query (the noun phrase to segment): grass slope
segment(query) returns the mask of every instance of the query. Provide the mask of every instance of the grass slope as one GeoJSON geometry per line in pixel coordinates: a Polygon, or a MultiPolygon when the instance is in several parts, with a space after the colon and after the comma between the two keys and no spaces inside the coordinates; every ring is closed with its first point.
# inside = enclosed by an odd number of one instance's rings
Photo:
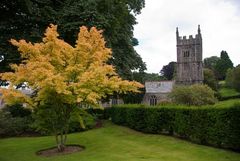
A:
{"type": "Polygon", "coordinates": [[[35,155],[36,151],[50,147],[55,146],[54,137],[38,137],[18,138],[0,139],[0,161],[66,161],[139,161],[143,160],[148,161],[240,161],[240,154],[232,152],[194,144],[168,136],[144,134],[131,130],[127,128],[114,125],[107,122],[103,128],[91,130],[86,132],[73,134],[69,135],[68,142],[70,144],[80,144],[86,147],[84,151],[72,154],[52,157],[42,157],[35,155]]]}
{"type": "Polygon", "coordinates": [[[236,89],[228,88],[221,88],[219,91],[220,95],[223,97],[227,97],[236,96],[240,95],[240,93],[235,90],[236,89]]]}

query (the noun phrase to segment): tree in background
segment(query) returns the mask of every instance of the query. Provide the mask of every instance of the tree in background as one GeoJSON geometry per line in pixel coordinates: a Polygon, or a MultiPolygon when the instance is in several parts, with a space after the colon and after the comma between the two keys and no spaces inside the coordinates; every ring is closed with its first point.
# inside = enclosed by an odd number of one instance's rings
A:
{"type": "Polygon", "coordinates": [[[57,26],[52,25],[47,30],[41,43],[28,43],[24,40],[17,41],[12,39],[11,42],[13,45],[17,46],[23,60],[19,65],[15,64],[11,66],[14,72],[8,72],[0,75],[3,80],[7,80],[11,82],[9,89],[0,89],[0,91],[3,95],[4,100],[9,104],[19,103],[23,102],[35,107],[48,107],[40,109],[48,110],[46,117],[51,120],[53,126],[47,126],[54,136],[55,135],[59,151],[63,151],[64,149],[68,132],[70,119],[72,114],[79,111],[76,109],[86,107],[97,106],[100,99],[115,92],[119,93],[132,92],[138,92],[138,88],[143,87],[140,83],[123,80],[116,73],[112,65],[108,65],[107,62],[111,57],[111,50],[105,47],[105,42],[100,32],[95,28],[91,28],[89,32],[86,27],[81,27],[78,36],[78,38],[74,47],[62,40],[58,38],[57,26]],[[27,82],[30,88],[36,92],[35,96],[31,97],[25,95],[14,88],[14,86],[24,82],[27,82]]]}
{"type": "Polygon", "coordinates": [[[205,68],[204,68],[203,72],[204,76],[204,80],[203,83],[207,85],[212,88],[212,89],[216,91],[217,89],[217,84],[218,84],[213,71],[211,69],[205,68]]]}
{"type": "Polygon", "coordinates": [[[240,92],[240,65],[238,65],[238,66],[232,69],[228,69],[226,77],[226,84],[227,86],[235,89],[240,92]]]}
{"type": "Polygon", "coordinates": [[[233,86],[239,93],[240,91],[240,66],[238,65],[235,69],[234,67],[233,76],[233,86]]]}
{"type": "Polygon", "coordinates": [[[230,69],[228,69],[226,75],[225,83],[227,87],[232,88],[233,88],[233,82],[234,68],[230,69]]]}
{"type": "Polygon", "coordinates": [[[157,81],[166,80],[165,78],[157,73],[153,73],[139,72],[133,72],[132,76],[132,80],[134,80],[143,84],[147,81],[157,81]]]}
{"type": "Polygon", "coordinates": [[[216,74],[215,67],[217,63],[220,59],[221,58],[216,56],[213,56],[206,58],[203,60],[203,64],[204,68],[206,68],[212,70],[216,76],[216,74]]]}
{"type": "Polygon", "coordinates": [[[110,59],[111,63],[115,65],[118,73],[124,78],[131,79],[132,70],[137,70],[144,71],[146,67],[141,58],[136,52],[132,46],[138,44],[136,40],[133,36],[133,27],[136,23],[135,15],[139,14],[141,10],[145,4],[145,0],[94,0],[90,1],[80,0],[73,0],[64,6],[62,13],[62,17],[60,21],[60,29],[63,34],[65,39],[70,42],[75,39],[67,35],[75,35],[78,31],[78,26],[84,25],[89,26],[95,26],[100,29],[104,29],[104,36],[107,42],[107,46],[111,48],[113,52],[113,59],[110,59]]]}
{"type": "Polygon", "coordinates": [[[20,58],[15,48],[11,46],[9,42],[10,38],[20,39],[24,39],[29,41],[40,42],[46,26],[50,23],[54,23],[59,25],[59,31],[65,41],[73,45],[74,45],[78,32],[78,27],[84,25],[90,27],[95,26],[99,29],[104,30],[104,36],[108,47],[112,49],[113,56],[109,61],[109,63],[113,64],[120,75],[125,78],[131,79],[132,70],[137,70],[144,71],[146,67],[139,54],[134,50],[133,46],[138,44],[137,40],[133,35],[133,27],[136,23],[135,15],[140,14],[141,9],[145,6],[145,0],[93,0],[89,1],[83,0],[64,0],[60,1],[52,0],[14,0],[16,1],[3,0],[0,5],[0,33],[1,31],[0,40],[1,45],[0,48],[0,56],[4,54],[4,61],[0,61],[0,72],[10,71],[9,64],[14,63],[20,63],[20,58]]]}
{"type": "Polygon", "coordinates": [[[174,75],[176,71],[176,62],[171,62],[167,65],[163,66],[163,67],[160,72],[162,76],[166,78],[168,80],[172,80],[174,77],[174,75]]]}
{"type": "Polygon", "coordinates": [[[10,71],[11,69],[9,65],[10,64],[20,63],[21,59],[15,47],[13,47],[9,41],[11,38],[20,39],[25,39],[29,41],[40,42],[45,29],[49,23],[56,23],[56,19],[57,13],[56,13],[61,5],[60,1],[38,0],[39,1],[27,0],[16,0],[12,1],[6,0],[2,0],[0,4],[0,34],[1,32],[0,39],[0,55],[4,56],[4,60],[0,62],[0,73],[3,72],[10,71]],[[53,6],[56,6],[54,11],[53,6]]]}
{"type": "Polygon", "coordinates": [[[216,62],[215,69],[218,80],[224,80],[226,77],[227,70],[233,68],[233,64],[229,57],[227,52],[226,51],[222,51],[220,57],[220,59],[216,62]]]}

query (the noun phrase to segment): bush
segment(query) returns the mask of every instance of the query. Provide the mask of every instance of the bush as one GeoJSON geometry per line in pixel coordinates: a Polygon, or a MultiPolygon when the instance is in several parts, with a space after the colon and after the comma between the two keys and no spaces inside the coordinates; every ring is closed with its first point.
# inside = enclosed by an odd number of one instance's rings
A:
{"type": "Polygon", "coordinates": [[[112,121],[117,124],[127,126],[133,129],[147,133],[160,134],[158,133],[172,135],[184,138],[192,141],[196,143],[210,145],[218,147],[227,148],[240,151],[240,102],[236,103],[229,102],[223,103],[219,103],[219,105],[210,105],[201,107],[177,106],[170,106],[152,107],[133,105],[123,105],[114,107],[107,110],[110,114],[112,121]]]}
{"type": "Polygon", "coordinates": [[[30,125],[32,121],[31,117],[13,117],[10,112],[2,110],[0,110],[0,136],[5,137],[14,136],[18,136],[23,134],[28,133],[33,131],[33,129],[31,129],[30,125]]]}
{"type": "Polygon", "coordinates": [[[93,114],[91,114],[84,110],[82,110],[80,114],[79,116],[79,113],[77,113],[72,115],[70,120],[69,127],[69,131],[70,133],[75,132],[85,131],[90,129],[94,128],[96,124],[97,116],[92,113],[93,114]]]}
{"type": "Polygon", "coordinates": [[[212,104],[216,103],[217,100],[214,95],[215,93],[211,88],[206,85],[194,84],[196,85],[186,86],[178,86],[174,87],[172,91],[169,95],[173,102],[177,104],[194,105],[199,106],[203,105],[212,104]]]}
{"type": "Polygon", "coordinates": [[[2,110],[10,112],[11,116],[14,117],[27,117],[31,115],[31,110],[26,108],[24,108],[22,104],[16,104],[14,105],[8,106],[10,105],[8,105],[2,110]]]}
{"type": "Polygon", "coordinates": [[[24,108],[21,104],[17,104],[15,105],[7,106],[0,110],[0,136],[6,137],[13,136],[17,136],[25,134],[31,134],[35,131],[34,130],[31,126],[33,120],[31,116],[31,110],[29,109],[24,108]]]}

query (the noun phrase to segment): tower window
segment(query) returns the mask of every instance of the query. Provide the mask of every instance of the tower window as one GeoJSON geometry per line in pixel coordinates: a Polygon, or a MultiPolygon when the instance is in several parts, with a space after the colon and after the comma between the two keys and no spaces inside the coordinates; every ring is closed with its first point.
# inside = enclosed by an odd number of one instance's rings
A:
{"type": "Polygon", "coordinates": [[[190,52],[188,51],[184,51],[183,54],[184,57],[189,57],[190,56],[190,52]]]}

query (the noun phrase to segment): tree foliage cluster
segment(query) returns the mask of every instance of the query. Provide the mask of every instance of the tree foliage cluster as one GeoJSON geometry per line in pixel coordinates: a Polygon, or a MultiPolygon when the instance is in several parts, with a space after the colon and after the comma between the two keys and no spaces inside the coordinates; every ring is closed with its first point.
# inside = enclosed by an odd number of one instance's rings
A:
{"type": "Polygon", "coordinates": [[[174,78],[176,71],[176,62],[171,62],[167,65],[163,66],[163,67],[160,72],[161,75],[168,80],[172,80],[174,78]]]}
{"type": "Polygon", "coordinates": [[[221,51],[220,56],[221,57],[214,56],[207,58],[204,59],[204,68],[207,68],[213,71],[217,80],[224,80],[226,77],[227,70],[233,68],[233,64],[226,51],[221,51]]]}
{"type": "Polygon", "coordinates": [[[31,116],[31,110],[24,108],[21,104],[17,104],[12,106],[7,106],[0,110],[0,136],[3,137],[18,136],[27,134],[32,133],[34,133],[34,128],[31,127],[31,124],[33,120],[31,116]]]}
{"type": "Polygon", "coordinates": [[[144,87],[139,83],[134,81],[130,82],[126,80],[122,80],[117,74],[113,66],[107,63],[112,55],[110,49],[106,47],[106,43],[100,31],[93,27],[89,30],[86,26],[81,27],[75,46],[72,46],[61,39],[59,39],[59,35],[57,31],[57,26],[53,25],[47,28],[45,35],[40,43],[29,43],[24,40],[17,41],[12,38],[11,43],[16,46],[17,46],[23,60],[19,65],[15,64],[11,65],[13,72],[7,72],[0,75],[2,79],[10,81],[11,83],[8,89],[0,89],[0,93],[3,93],[3,98],[8,104],[25,103],[33,107],[38,107],[45,106],[49,109],[47,118],[51,120],[52,126],[47,128],[55,135],[59,151],[63,151],[69,129],[69,122],[72,115],[77,112],[80,115],[78,108],[98,106],[100,100],[108,95],[112,95],[113,93],[138,92],[138,88],[144,87]],[[26,95],[15,89],[15,86],[24,82],[27,82],[30,88],[36,92],[32,97],[26,95]]]}
{"type": "Polygon", "coordinates": [[[12,38],[17,39],[23,39],[34,42],[40,42],[45,29],[51,22],[59,25],[59,31],[63,39],[72,45],[74,44],[77,37],[79,27],[84,25],[90,27],[96,26],[95,27],[104,31],[103,33],[108,47],[112,49],[113,57],[108,61],[112,64],[115,65],[118,73],[125,78],[130,78],[132,70],[140,70],[142,71],[146,69],[146,65],[134,49],[133,46],[138,44],[138,40],[133,37],[133,25],[137,24],[135,15],[140,14],[141,10],[145,5],[145,0],[65,0],[14,0],[16,1],[3,0],[0,5],[0,33],[1,31],[0,40],[1,45],[0,50],[0,55],[4,55],[4,60],[0,62],[0,72],[9,71],[9,63],[20,63],[21,59],[17,53],[16,48],[12,47],[8,41],[12,38]]]}
{"type": "Polygon", "coordinates": [[[172,91],[169,95],[173,102],[174,103],[178,104],[191,105],[200,106],[208,104],[212,104],[216,103],[217,99],[216,99],[214,94],[215,92],[208,86],[207,85],[195,84],[196,85],[186,86],[175,86],[172,91]]]}
{"type": "Polygon", "coordinates": [[[220,56],[220,60],[218,60],[215,67],[216,73],[217,78],[220,80],[225,80],[226,76],[227,70],[233,68],[233,64],[229,57],[227,52],[226,51],[222,51],[220,56]]]}
{"type": "Polygon", "coordinates": [[[240,91],[240,65],[237,66],[237,67],[230,69],[228,69],[226,79],[226,84],[228,87],[236,89],[239,93],[240,91]]]}
{"type": "Polygon", "coordinates": [[[218,83],[214,73],[213,70],[206,68],[204,68],[203,71],[204,76],[204,80],[203,83],[207,85],[211,88],[216,91],[218,90],[218,83]]]}

